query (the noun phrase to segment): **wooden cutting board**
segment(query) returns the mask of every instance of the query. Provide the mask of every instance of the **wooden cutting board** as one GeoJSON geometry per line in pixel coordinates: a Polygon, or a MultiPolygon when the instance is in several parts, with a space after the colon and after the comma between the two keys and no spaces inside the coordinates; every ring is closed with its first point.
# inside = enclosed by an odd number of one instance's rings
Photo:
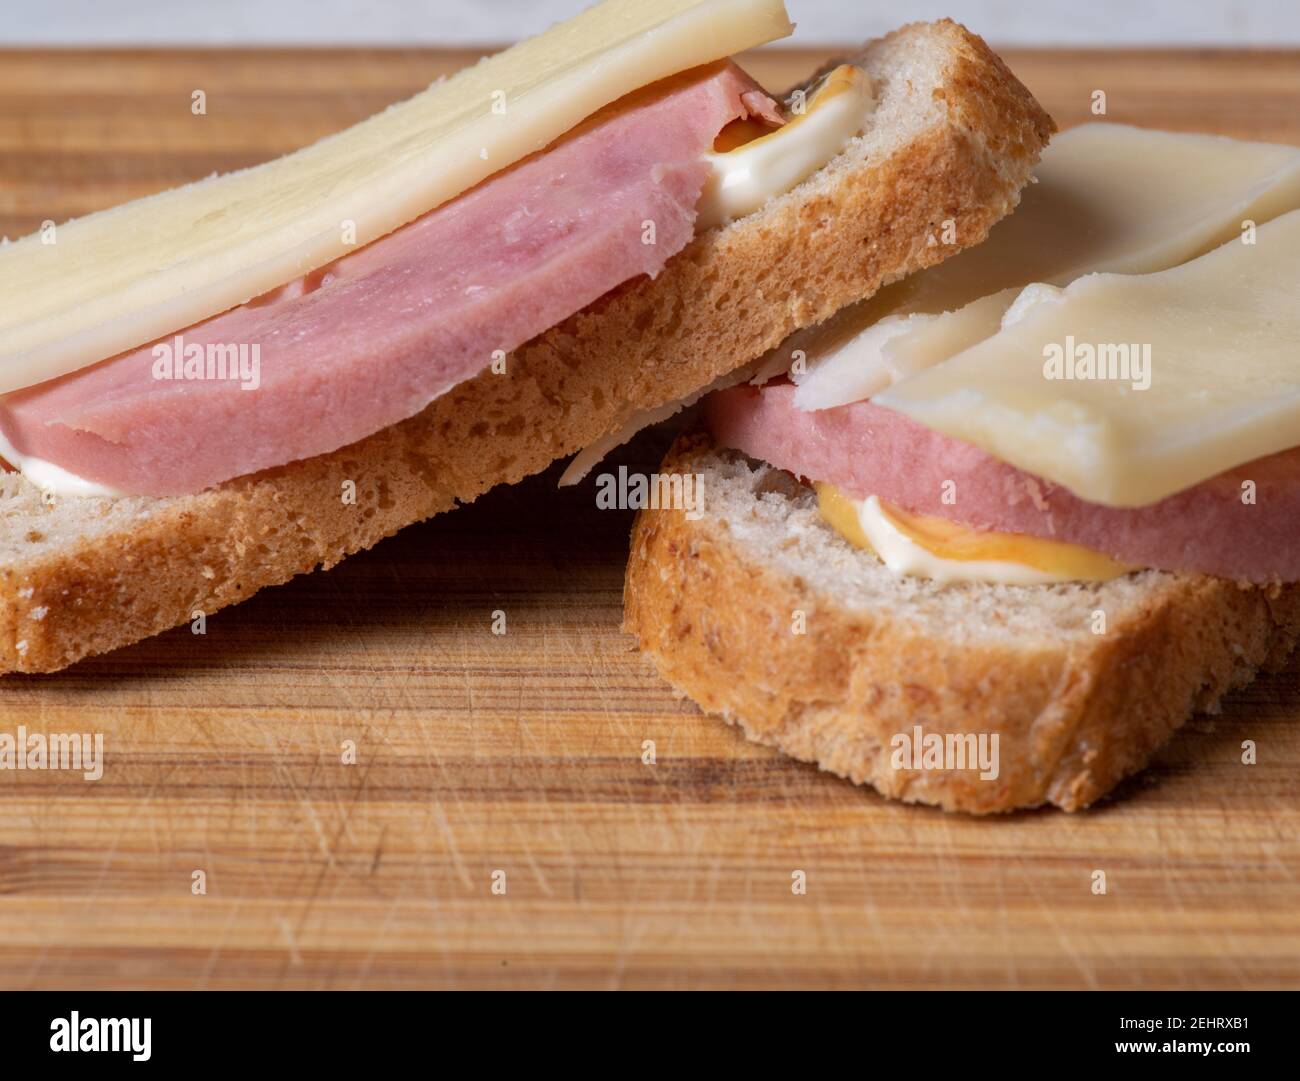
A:
{"type": "MultiPolygon", "coordinates": [[[[1235,696],[1216,720],[1197,719],[1116,799],[1077,817],[1046,811],[984,821],[894,804],[747,742],[671,694],[618,630],[629,515],[595,510],[591,486],[555,492],[553,473],[412,529],[328,573],[308,576],[210,618],[204,637],[184,628],[54,676],[0,679],[0,731],[102,732],[107,756],[101,781],[55,772],[0,772],[0,987],[821,986],[1234,987],[1300,984],[1300,664],[1235,696]],[[1239,764],[1242,740],[1258,741],[1258,765],[1239,764]],[[643,741],[655,741],[657,764],[642,764],[643,741]],[[1096,870],[1108,876],[1105,896],[1091,892],[1096,870]],[[505,612],[506,634],[492,634],[494,612],[505,612]],[[806,894],[791,891],[794,872],[806,873],[806,894]]],[[[256,163],[361,118],[474,57],[429,51],[9,52],[0,52],[0,232],[12,235],[214,172],[256,163]],[[206,91],[207,115],[191,115],[193,90],[206,91]]],[[[1300,143],[1300,53],[1011,52],[1007,60],[1064,127],[1087,118],[1094,90],[1106,91],[1109,120],[1300,143]]],[[[827,54],[765,54],[750,65],[769,86],[789,85],[827,54]]],[[[615,459],[651,469],[664,439],[656,432],[615,459]]]]}

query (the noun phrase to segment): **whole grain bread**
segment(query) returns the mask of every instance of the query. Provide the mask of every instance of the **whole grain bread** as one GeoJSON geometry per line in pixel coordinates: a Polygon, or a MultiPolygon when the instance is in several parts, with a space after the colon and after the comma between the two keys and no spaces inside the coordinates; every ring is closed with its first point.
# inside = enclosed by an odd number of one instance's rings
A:
{"type": "Polygon", "coordinates": [[[660,471],[702,477],[703,514],[642,510],[635,524],[625,585],[625,631],[635,635],[663,678],[706,710],[740,726],[748,737],[894,798],[979,814],[1052,804],[1071,812],[1086,807],[1134,772],[1195,712],[1215,710],[1222,694],[1285,662],[1300,637],[1300,585],[1250,587],[1203,576],[1144,571],[1106,582],[1020,587],[971,583],[949,586],[893,574],[872,554],[852,546],[819,517],[813,490],[773,467],[715,447],[707,434],[683,435],[668,453],[660,471]],[[895,749],[914,745],[914,728],[944,737],[999,736],[997,777],[969,768],[896,768],[895,749]]]}
{"type": "Polygon", "coordinates": [[[624,426],[633,414],[685,396],[775,346],[788,335],[904,276],[982,240],[991,226],[1013,209],[1051,132],[1052,121],[982,40],[952,22],[911,25],[868,45],[863,58],[878,97],[870,129],[807,181],[744,219],[699,236],[656,277],[632,280],[515,352],[502,375],[487,371],[448,392],[415,417],[337,451],[232,481],[196,495],[172,498],[48,498],[17,474],[0,480],[0,670],[50,671],[215,611],[299,574],[331,565],[406,526],[532,473],[624,426]],[[957,244],[936,243],[945,221],[955,222],[957,244]]]}

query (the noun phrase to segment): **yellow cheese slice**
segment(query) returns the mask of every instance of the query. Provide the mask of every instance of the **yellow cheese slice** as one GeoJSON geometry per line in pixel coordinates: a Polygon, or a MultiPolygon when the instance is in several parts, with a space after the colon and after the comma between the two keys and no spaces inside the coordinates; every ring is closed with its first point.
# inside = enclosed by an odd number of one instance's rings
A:
{"type": "Polygon", "coordinates": [[[830,483],[815,483],[820,517],[854,546],[876,553],[894,572],[944,582],[979,581],[1026,585],[1073,581],[1107,581],[1129,572],[1131,568],[1086,547],[1020,534],[977,530],[942,518],[911,514],[879,499],[857,500],[830,483]]]}
{"type": "Polygon", "coordinates": [[[290,155],[250,169],[198,182],[60,225],[51,236],[36,234],[0,248],[0,393],[44,381],[165,335],[244,302],[388,233],[544,146],[613,100],[669,75],[787,35],[792,29],[781,0],[607,0],[566,22],[474,66],[365,121],[290,155]]]}
{"type": "Polygon", "coordinates": [[[945,434],[975,444],[1004,461],[1061,484],[1086,500],[1117,507],[1146,506],[1238,465],[1300,444],[1300,210],[1258,227],[1253,245],[1240,238],[1181,266],[1149,275],[1096,274],[1080,278],[1063,290],[1033,286],[1032,303],[1017,304],[1017,317],[992,337],[882,393],[875,400],[945,434]]]}
{"type": "Polygon", "coordinates": [[[851,138],[861,133],[875,105],[871,80],[861,68],[847,64],[836,67],[825,76],[801,112],[793,114],[781,128],[766,131],[753,121],[737,121],[724,130],[705,159],[710,168],[697,208],[697,228],[703,230],[735,220],[759,209],[770,199],[791,189],[836,156],[851,138]]]}
{"type": "Polygon", "coordinates": [[[914,275],[784,343],[780,348],[788,359],[796,349],[803,350],[805,375],[795,370],[796,404],[805,409],[822,409],[866,398],[996,333],[1003,313],[1022,287],[1034,281],[1064,285],[1083,274],[1095,272],[1146,273],[1168,268],[1213,249],[1240,232],[1244,219],[1260,223],[1300,206],[1300,149],[1206,135],[1169,133],[1101,123],[1081,126],[1056,137],[1043,154],[1036,184],[1024,190],[1020,208],[993,229],[988,240],[921,274],[914,275]]]}

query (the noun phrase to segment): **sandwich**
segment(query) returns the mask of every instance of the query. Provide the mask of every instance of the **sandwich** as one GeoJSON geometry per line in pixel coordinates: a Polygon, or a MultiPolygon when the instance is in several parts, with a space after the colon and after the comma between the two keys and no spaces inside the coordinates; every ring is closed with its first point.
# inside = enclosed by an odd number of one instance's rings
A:
{"type": "Polygon", "coordinates": [[[1075,812],[1139,770],[1193,713],[1216,711],[1224,694],[1288,659],[1300,628],[1300,149],[1092,122],[1053,139],[1019,208],[981,244],[796,334],[770,353],[751,381],[707,395],[699,424],[678,437],[660,471],[694,476],[707,497],[692,512],[641,511],[634,529],[625,587],[625,626],[674,687],[748,736],[892,798],[980,814],[1048,804],[1075,812]]]}
{"type": "Polygon", "coordinates": [[[47,672],[217,611],[263,588],[332,564],[398,530],[611,437],[640,415],[687,397],[762,356],[795,331],[980,241],[1015,206],[1054,125],[981,39],[950,22],[909,25],[778,97],[758,85],[730,57],[791,31],[780,0],[607,0],[566,23],[480,63],[353,127],[289,156],[54,226],[0,248],[0,509],[0,663],[6,671],[47,672]]]}

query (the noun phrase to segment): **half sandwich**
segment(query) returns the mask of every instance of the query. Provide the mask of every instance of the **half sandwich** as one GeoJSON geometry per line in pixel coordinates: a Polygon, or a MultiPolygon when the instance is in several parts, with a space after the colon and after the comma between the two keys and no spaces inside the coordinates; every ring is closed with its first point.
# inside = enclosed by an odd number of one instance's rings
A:
{"type": "Polygon", "coordinates": [[[695,392],[849,303],[979,240],[1014,207],[1053,124],[981,39],[950,22],[905,27],[776,102],[726,57],[790,32],[779,0],[609,0],[565,24],[492,58],[349,130],[280,160],[87,217],[0,248],[0,453],[15,469],[0,480],[0,667],[46,672],[214,611],[297,574],[331,565],[403,527],[539,470],[621,428],[635,415],[695,392]]]}
{"type": "Polygon", "coordinates": [[[660,472],[695,476],[696,506],[639,514],[626,578],[626,624],[670,683],[758,740],[896,798],[982,814],[1048,803],[1076,811],[1140,768],[1187,718],[1292,653],[1300,626],[1300,149],[1094,123],[1055,139],[1019,209],[979,247],[883,291],[773,350],[753,383],[718,391],[704,401],[705,428],[680,438],[660,472]]]}

